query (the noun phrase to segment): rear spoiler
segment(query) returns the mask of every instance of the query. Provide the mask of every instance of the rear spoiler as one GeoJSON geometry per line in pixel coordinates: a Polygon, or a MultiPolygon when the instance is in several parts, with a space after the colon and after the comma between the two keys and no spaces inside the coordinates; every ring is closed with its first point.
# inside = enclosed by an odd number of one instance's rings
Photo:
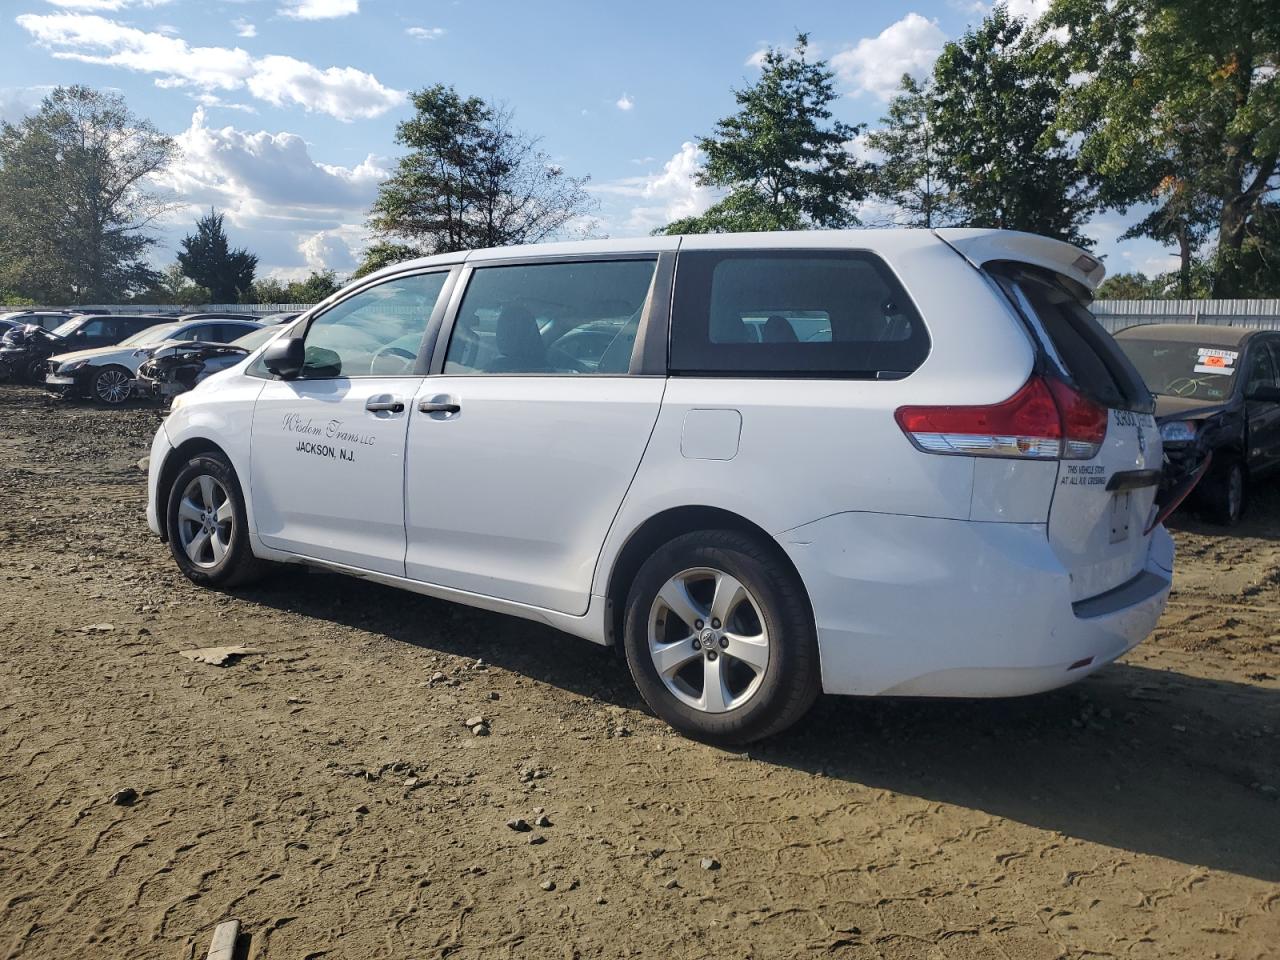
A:
{"type": "Polygon", "coordinates": [[[978,269],[991,262],[1012,261],[1038,266],[1066,276],[1081,284],[1090,292],[1094,291],[1105,275],[1105,266],[1095,257],[1075,245],[1034,234],[1015,231],[968,228],[943,228],[934,230],[934,234],[978,269]]]}

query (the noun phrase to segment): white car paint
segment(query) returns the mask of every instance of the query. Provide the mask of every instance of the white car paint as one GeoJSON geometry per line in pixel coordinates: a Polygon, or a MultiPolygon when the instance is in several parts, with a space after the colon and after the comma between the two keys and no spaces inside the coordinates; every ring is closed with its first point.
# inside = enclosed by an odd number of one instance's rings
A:
{"type": "Polygon", "coordinates": [[[225,319],[205,319],[190,321],[177,326],[167,335],[165,340],[143,345],[115,345],[71,352],[50,357],[49,364],[57,364],[57,372],[48,374],[45,381],[52,386],[71,386],[77,381],[72,374],[79,371],[84,367],[99,369],[109,366],[124,368],[136,378],[140,365],[160,350],[193,341],[193,331],[214,324],[243,327],[243,334],[251,332],[262,325],[256,322],[225,319]]]}
{"type": "MultiPolygon", "coordinates": [[[[1160,438],[1146,423],[1112,418],[1099,454],[1089,461],[1015,460],[928,454],[913,446],[893,418],[900,405],[993,405],[1013,395],[1030,377],[1038,355],[1031,336],[979,266],[992,261],[1019,261],[1051,268],[1091,289],[1101,280],[1101,266],[1067,244],[1006,232],[885,230],[609,240],[446,255],[389,268],[360,282],[366,288],[409,271],[526,258],[753,249],[869,250],[884,260],[925,319],[933,347],[914,373],[898,380],[684,376],[575,377],[421,375],[319,384],[265,379],[250,372],[256,355],[179,398],[152,446],[147,520],[158,535],[161,475],[175,450],[191,443],[218,445],[229,457],[244,487],[253,553],[265,559],[309,563],[422,593],[545,622],[598,643],[612,642],[611,577],[629,539],[654,516],[691,505],[730,512],[769,534],[792,560],[809,595],[818,631],[823,689],[830,693],[974,696],[1023,694],[1072,682],[1113,660],[1150,634],[1169,594],[1173,543],[1161,526],[1146,535],[1155,490],[1136,491],[1125,515],[1134,528],[1122,544],[1109,543],[1112,496],[1098,486],[1065,482],[1086,466],[1101,476],[1160,463],[1160,438]],[[301,415],[323,432],[334,419],[373,439],[339,475],[322,455],[297,459],[296,434],[284,418],[301,415]],[[404,414],[380,417],[363,411],[366,398],[404,398],[404,414]],[[423,414],[419,402],[456,397],[458,415],[423,414]]],[[[303,316],[294,329],[350,294],[345,290],[303,316]]]]}

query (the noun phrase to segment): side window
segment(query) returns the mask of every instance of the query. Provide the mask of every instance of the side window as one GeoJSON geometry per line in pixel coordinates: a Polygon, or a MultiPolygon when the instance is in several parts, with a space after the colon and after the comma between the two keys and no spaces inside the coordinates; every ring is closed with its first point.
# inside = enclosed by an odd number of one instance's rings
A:
{"type": "Polygon", "coordinates": [[[331,307],[312,321],[305,335],[304,364],[301,377],[307,379],[349,378],[379,376],[401,376],[411,373],[416,363],[427,324],[448,274],[443,271],[391,279],[362,291],[331,307]]]}
{"type": "Polygon", "coordinates": [[[923,321],[899,283],[879,257],[859,252],[799,251],[684,252],[678,257],[669,364],[673,373],[797,377],[902,378],[914,371],[927,356],[931,342],[923,321]]]}
{"type": "Polygon", "coordinates": [[[594,261],[480,267],[474,271],[462,301],[448,346],[444,368],[445,374],[507,374],[616,375],[628,373],[639,325],[653,280],[657,259],[594,261]]]}
{"type": "Polygon", "coordinates": [[[1257,341],[1251,350],[1248,368],[1249,372],[1245,387],[1245,396],[1259,387],[1273,387],[1277,385],[1277,378],[1271,354],[1267,343],[1263,341],[1257,341]]]}
{"type": "Polygon", "coordinates": [[[200,342],[217,341],[217,332],[220,325],[208,324],[200,324],[183,329],[173,339],[188,342],[202,341],[200,342]]]}
{"type": "Polygon", "coordinates": [[[98,318],[88,322],[82,327],[80,332],[88,342],[105,345],[113,344],[124,337],[119,331],[120,321],[109,318],[98,318]]]}

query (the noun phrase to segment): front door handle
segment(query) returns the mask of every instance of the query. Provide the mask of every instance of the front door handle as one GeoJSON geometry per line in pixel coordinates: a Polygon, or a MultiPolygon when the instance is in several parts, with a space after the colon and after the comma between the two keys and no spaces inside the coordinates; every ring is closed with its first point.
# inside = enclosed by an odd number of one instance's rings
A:
{"type": "Polygon", "coordinates": [[[437,413],[455,414],[460,412],[460,404],[452,402],[445,402],[424,400],[419,403],[419,411],[426,414],[437,413]]]}
{"type": "Polygon", "coordinates": [[[366,403],[366,410],[372,412],[377,412],[402,413],[405,409],[405,405],[402,400],[394,399],[383,399],[371,398],[366,403]]]}

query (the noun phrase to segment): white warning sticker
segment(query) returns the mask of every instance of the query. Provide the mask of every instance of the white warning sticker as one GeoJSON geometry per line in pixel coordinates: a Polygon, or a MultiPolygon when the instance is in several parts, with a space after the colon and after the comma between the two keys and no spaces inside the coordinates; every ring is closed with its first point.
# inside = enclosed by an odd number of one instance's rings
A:
{"type": "Polygon", "coordinates": [[[1201,347],[1197,349],[1197,361],[1194,367],[1194,373],[1229,375],[1234,374],[1235,363],[1239,356],[1239,352],[1235,351],[1201,347]]]}

